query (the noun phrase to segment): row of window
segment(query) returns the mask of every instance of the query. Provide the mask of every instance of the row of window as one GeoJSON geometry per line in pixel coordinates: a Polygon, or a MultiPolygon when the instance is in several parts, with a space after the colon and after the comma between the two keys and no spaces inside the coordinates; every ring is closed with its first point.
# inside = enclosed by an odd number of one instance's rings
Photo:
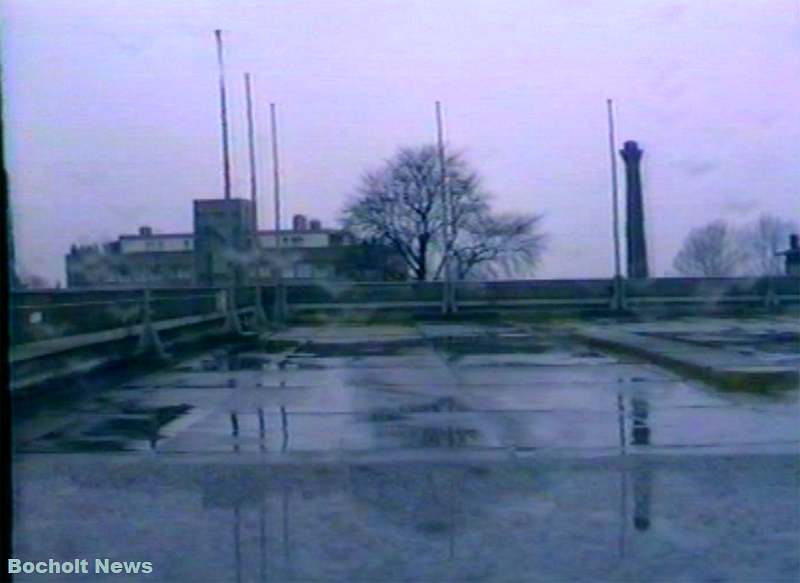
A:
{"type": "MultiPolygon", "coordinates": [[[[153,239],[155,240],[144,240],[144,247],[146,251],[163,251],[165,248],[165,240],[153,239]]],[[[183,250],[191,250],[193,247],[191,239],[183,239],[179,246],[183,250]]],[[[124,245],[122,250],[130,252],[138,250],[136,245],[132,250],[131,245],[124,245]]],[[[170,250],[174,251],[178,250],[175,245],[170,245],[170,250]]]]}
{"type": "MultiPolygon", "coordinates": [[[[164,250],[165,247],[164,240],[145,240],[145,248],[147,251],[164,250]]],[[[289,244],[288,243],[297,244],[303,243],[305,237],[294,235],[296,236],[283,236],[281,239],[282,243],[289,244]]],[[[182,241],[182,248],[189,251],[192,247],[192,241],[187,239],[182,241]]]]}
{"type": "MultiPolygon", "coordinates": [[[[323,278],[333,276],[333,270],[330,266],[326,267],[321,267],[306,263],[297,263],[290,267],[284,268],[282,275],[285,278],[323,278]]],[[[272,276],[272,270],[268,267],[261,267],[259,271],[260,277],[264,278],[268,278],[272,276]]]]}

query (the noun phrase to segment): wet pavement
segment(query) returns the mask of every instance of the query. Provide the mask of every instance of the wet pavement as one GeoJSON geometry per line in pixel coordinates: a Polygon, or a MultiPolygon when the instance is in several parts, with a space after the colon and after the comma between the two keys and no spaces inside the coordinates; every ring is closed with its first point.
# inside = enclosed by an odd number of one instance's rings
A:
{"type": "MultiPolygon", "coordinates": [[[[164,370],[48,410],[17,424],[15,552],[20,559],[98,557],[154,563],[149,580],[245,581],[296,580],[755,581],[794,581],[798,579],[800,414],[797,390],[766,394],[725,393],[648,364],[592,350],[571,339],[565,326],[429,324],[410,326],[334,326],[293,328],[234,353],[218,349],[164,370]]],[[[787,341],[778,350],[751,341],[751,349],[796,357],[787,341]]]]}

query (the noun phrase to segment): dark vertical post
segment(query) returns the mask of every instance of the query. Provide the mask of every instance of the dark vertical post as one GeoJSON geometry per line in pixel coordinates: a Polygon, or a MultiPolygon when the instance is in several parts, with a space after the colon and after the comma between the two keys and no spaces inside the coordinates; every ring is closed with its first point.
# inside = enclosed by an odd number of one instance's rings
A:
{"type": "Polygon", "coordinates": [[[786,251],[779,253],[785,257],[785,275],[790,276],[796,276],[800,275],[800,237],[795,232],[789,235],[789,247],[786,251]]]}
{"type": "MultiPolygon", "coordinates": [[[[7,189],[4,185],[1,190],[5,195],[5,207],[6,227],[5,231],[6,235],[8,264],[8,289],[15,290],[19,288],[19,280],[17,276],[16,266],[15,247],[13,223],[13,208],[11,200],[7,193],[7,189]]],[[[3,177],[2,181],[6,185],[5,175],[5,171],[0,170],[3,177]]]]}
{"type": "Polygon", "coordinates": [[[266,514],[265,503],[262,497],[259,506],[259,537],[260,559],[259,563],[260,571],[260,579],[262,583],[266,583],[267,577],[266,541],[266,514]]]}
{"type": "Polygon", "coordinates": [[[628,278],[645,278],[649,277],[644,226],[643,201],[640,168],[641,159],[643,152],[635,141],[626,141],[620,153],[626,165],[626,229],[628,278]]]}
{"type": "Polygon", "coordinates": [[[241,517],[240,502],[237,500],[234,507],[234,542],[235,564],[235,579],[237,583],[240,583],[242,579],[241,542],[241,517]]]}
{"type": "Polygon", "coordinates": [[[288,428],[288,419],[287,412],[285,406],[281,405],[280,409],[282,424],[282,434],[283,438],[282,447],[282,452],[285,452],[287,450],[289,437],[288,428]]]}
{"type": "Polygon", "coordinates": [[[284,567],[287,572],[291,569],[290,528],[289,514],[290,512],[290,497],[291,493],[288,484],[284,484],[282,490],[282,531],[284,562],[284,567]]]}
{"type": "Polygon", "coordinates": [[[257,411],[259,424],[259,436],[261,440],[265,440],[266,430],[265,418],[263,409],[259,407],[257,411]]]}
{"type": "Polygon", "coordinates": [[[231,199],[231,180],[228,131],[226,94],[224,67],[222,31],[218,29],[215,32],[219,73],[220,100],[221,112],[221,123],[223,154],[224,199],[231,199]]]}
{"type": "MultiPolygon", "coordinates": [[[[625,548],[627,525],[627,476],[624,464],[620,464],[620,475],[621,479],[620,488],[620,522],[619,545],[619,554],[621,558],[625,553],[625,548]]],[[[626,437],[624,400],[622,394],[618,392],[617,397],[618,424],[620,448],[622,457],[626,455],[626,437]]]]}
{"type": "Polygon", "coordinates": [[[621,451],[624,456],[626,449],[625,424],[625,413],[624,402],[622,394],[618,392],[617,399],[618,425],[619,438],[621,451]]]}
{"type": "MultiPolygon", "coordinates": [[[[4,524],[0,529],[0,560],[5,565],[7,559],[13,558],[13,549],[12,538],[14,515],[13,509],[14,501],[14,482],[12,478],[12,432],[11,428],[12,414],[12,404],[10,384],[10,367],[4,367],[0,381],[4,384],[0,390],[0,465],[7,468],[0,478],[0,510],[4,517],[4,524]]],[[[0,277],[0,296],[9,301],[3,302],[6,321],[13,322],[12,300],[10,292],[18,287],[15,265],[12,207],[5,165],[0,163],[0,192],[5,208],[0,219],[0,223],[6,236],[5,244],[8,255],[6,278],[0,277]]],[[[0,331],[0,338],[7,347],[10,343],[10,326],[4,325],[0,331]]],[[[0,152],[4,151],[4,130],[1,115],[0,118],[0,152]]],[[[2,98],[0,94],[0,107],[2,107],[2,98]]]]}
{"type": "Polygon", "coordinates": [[[264,413],[263,409],[259,407],[257,411],[259,424],[259,443],[260,451],[264,452],[266,449],[265,438],[266,440],[266,426],[264,413]]]}

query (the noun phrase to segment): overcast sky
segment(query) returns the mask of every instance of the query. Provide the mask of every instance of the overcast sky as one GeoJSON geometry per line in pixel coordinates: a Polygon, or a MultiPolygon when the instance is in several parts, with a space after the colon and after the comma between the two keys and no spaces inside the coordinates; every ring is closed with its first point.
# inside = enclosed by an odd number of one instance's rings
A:
{"type": "MultiPolygon", "coordinates": [[[[434,141],[434,102],[444,102],[448,144],[464,152],[483,177],[498,209],[543,212],[551,244],[539,275],[546,277],[608,276],[613,271],[605,98],[616,99],[619,142],[635,138],[643,148],[646,228],[654,274],[663,276],[688,229],[718,217],[743,222],[766,212],[797,220],[800,208],[800,16],[796,0],[585,0],[291,1],[4,0],[2,50],[6,161],[10,177],[18,255],[25,270],[64,281],[63,257],[71,243],[109,239],[149,224],[158,232],[191,231],[191,200],[221,195],[217,75],[213,28],[225,30],[234,160],[234,195],[248,197],[242,76],[248,70],[255,77],[261,183],[269,183],[267,102],[278,103],[286,218],[298,211],[332,224],[363,171],[393,154],[399,146],[434,141]]],[[[261,220],[264,227],[273,220],[265,188],[261,220]]]]}

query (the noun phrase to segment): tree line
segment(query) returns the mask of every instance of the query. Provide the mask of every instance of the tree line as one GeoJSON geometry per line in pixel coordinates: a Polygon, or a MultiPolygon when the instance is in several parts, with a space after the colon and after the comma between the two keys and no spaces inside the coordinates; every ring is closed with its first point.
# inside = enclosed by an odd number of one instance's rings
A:
{"type": "Polygon", "coordinates": [[[798,232],[797,223],[766,214],[749,223],[737,226],[720,219],[691,230],[673,261],[673,268],[682,275],[693,277],[719,277],[780,275],[784,273],[784,259],[778,253],[788,247],[789,234],[798,232]]]}

